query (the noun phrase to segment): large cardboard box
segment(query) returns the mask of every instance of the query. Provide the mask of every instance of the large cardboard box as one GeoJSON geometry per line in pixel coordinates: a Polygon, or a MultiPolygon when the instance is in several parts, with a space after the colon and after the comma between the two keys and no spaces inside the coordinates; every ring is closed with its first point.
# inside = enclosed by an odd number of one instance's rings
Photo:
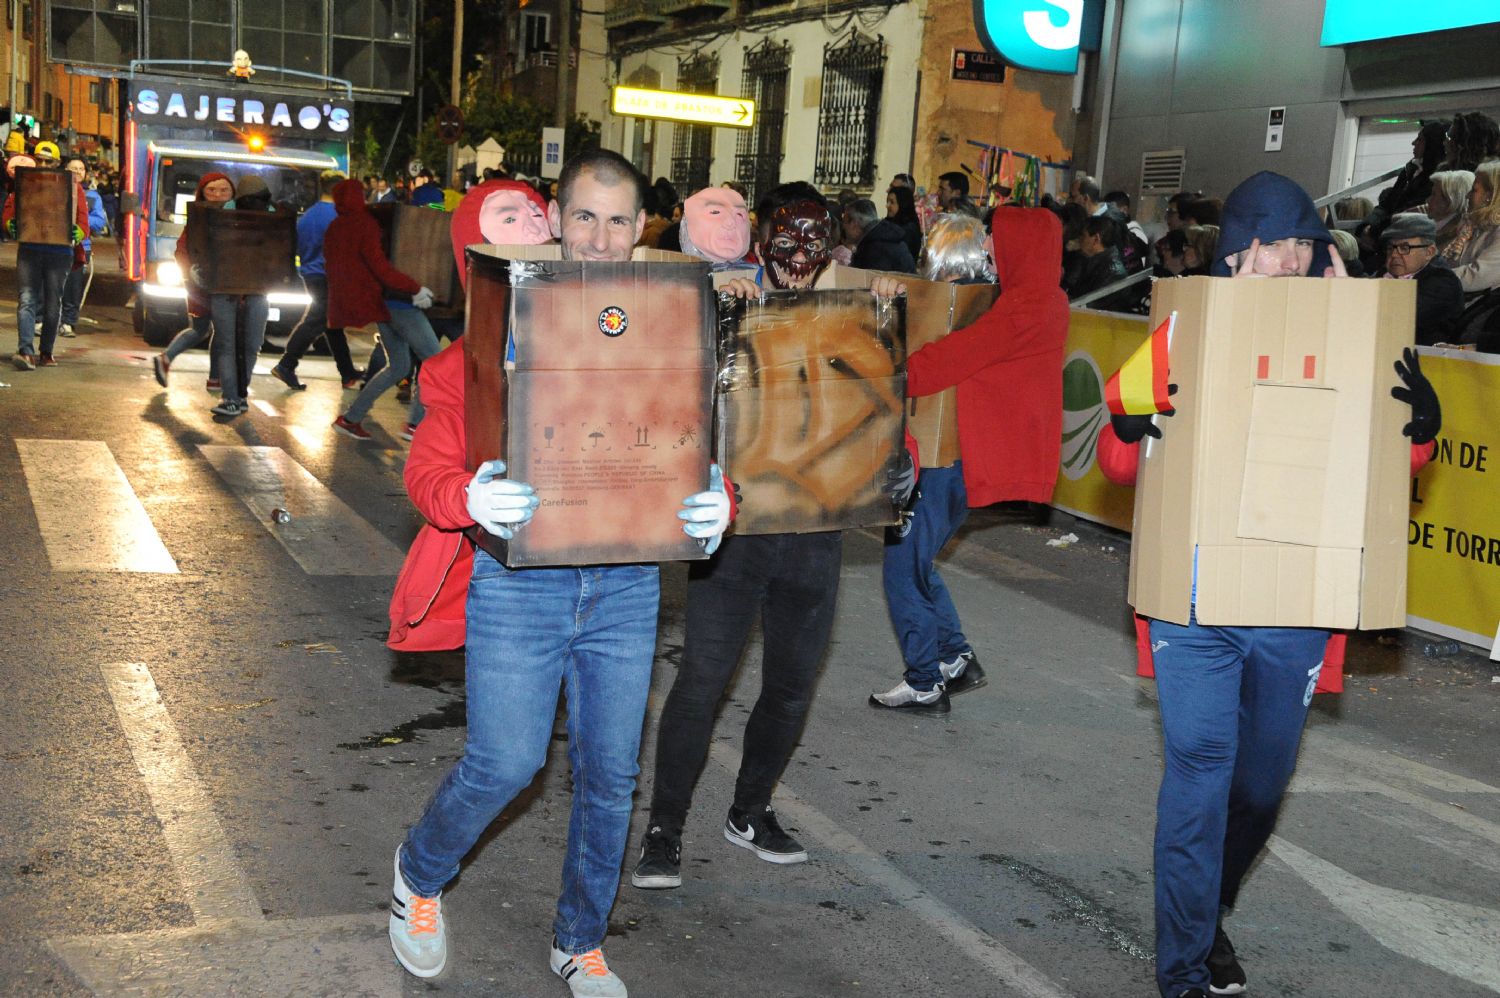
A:
{"type": "Polygon", "coordinates": [[[541,503],[532,521],[507,542],[479,533],[487,549],[509,567],[647,562],[703,559],[702,545],[685,535],[676,514],[683,498],[708,488],[714,367],[714,298],[706,264],[693,258],[654,250],[637,250],[632,263],[563,262],[558,247],[471,246],[466,252],[469,270],[465,348],[466,429],[469,467],[498,456],[508,462],[508,476],[533,484],[541,503]]]}
{"type": "Polygon", "coordinates": [[[769,291],[762,302],[728,299],[721,304],[721,362],[716,431],[721,462],[744,494],[734,528],[737,534],[797,533],[894,524],[899,512],[888,495],[891,475],[899,469],[904,449],[904,300],[877,302],[864,288],[840,290],[769,291]]]}
{"type": "Polygon", "coordinates": [[[1411,411],[1388,394],[1396,381],[1392,366],[1414,337],[1415,285],[1408,281],[1294,278],[1253,280],[1195,277],[1158,281],[1153,292],[1151,327],[1178,313],[1169,353],[1176,415],[1157,419],[1163,438],[1143,445],[1134,512],[1129,598],[1139,614],[1186,624],[1196,568],[1196,618],[1203,624],[1371,629],[1404,626],[1410,443],[1401,431],[1411,411]]]}
{"type": "Polygon", "coordinates": [[[188,204],[188,253],[202,278],[202,288],[208,294],[262,294],[290,285],[298,287],[301,283],[296,270],[296,220],[292,213],[225,209],[195,201],[188,204]]]}
{"type": "Polygon", "coordinates": [[[14,208],[18,242],[43,245],[70,246],[77,221],[77,182],[70,173],[62,169],[18,167],[15,172],[15,203],[14,208]]]}
{"type": "MultiPolygon", "coordinates": [[[[997,285],[966,285],[922,280],[906,275],[896,275],[906,287],[905,339],[907,355],[974,322],[993,305],[1000,291],[997,285]]],[[[933,395],[906,399],[906,428],[916,442],[921,463],[925,467],[948,467],[960,458],[957,422],[957,390],[952,388],[933,395]]],[[[829,267],[819,282],[819,287],[867,288],[878,272],[834,265],[829,267]]]]}
{"type": "Polygon", "coordinates": [[[427,207],[407,205],[394,202],[382,202],[369,207],[382,228],[382,249],[394,266],[433,292],[435,301],[429,315],[462,315],[464,296],[452,250],[450,230],[453,214],[427,207]]]}

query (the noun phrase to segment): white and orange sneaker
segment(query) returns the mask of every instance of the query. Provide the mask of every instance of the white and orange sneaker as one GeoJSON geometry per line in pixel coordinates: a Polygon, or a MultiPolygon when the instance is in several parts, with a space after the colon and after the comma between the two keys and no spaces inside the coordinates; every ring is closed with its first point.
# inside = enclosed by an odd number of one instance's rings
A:
{"type": "Polygon", "coordinates": [[[397,960],[407,971],[421,978],[435,977],[444,969],[447,955],[446,928],[441,909],[440,895],[429,898],[414,895],[407,886],[400,869],[398,846],[395,861],[391,911],[389,921],[389,936],[397,960]]]}
{"type": "Polygon", "coordinates": [[[558,948],[555,936],[551,950],[550,965],[553,971],[567,983],[574,998],[627,998],[627,990],[622,980],[609,970],[600,947],[581,954],[569,954],[558,948]]]}

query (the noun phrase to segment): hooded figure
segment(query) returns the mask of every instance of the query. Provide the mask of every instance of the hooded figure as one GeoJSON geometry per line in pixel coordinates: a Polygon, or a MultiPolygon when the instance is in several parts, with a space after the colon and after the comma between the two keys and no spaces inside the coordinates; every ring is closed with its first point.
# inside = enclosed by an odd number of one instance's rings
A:
{"type": "Polygon", "coordinates": [[[467,287],[465,247],[484,243],[508,245],[537,245],[551,241],[552,237],[547,221],[545,202],[531,185],[511,180],[497,179],[484,182],[470,189],[454,210],[450,228],[452,247],[461,282],[467,287]]]}
{"type": "Polygon", "coordinates": [[[390,320],[390,312],[383,300],[387,293],[415,294],[422,288],[418,282],[392,266],[382,250],[379,224],[366,208],[361,181],[350,179],[340,183],[333,189],[333,199],[338,216],[329,226],[324,239],[325,265],[328,282],[328,326],[354,328],[390,320]]]}
{"type": "Polygon", "coordinates": [[[1261,246],[1285,239],[1307,239],[1313,241],[1312,262],[1307,274],[1320,277],[1331,264],[1330,249],[1332,238],[1308,194],[1288,177],[1262,170],[1234,188],[1224,202],[1218,245],[1209,275],[1220,277],[1231,276],[1233,272],[1227,260],[1250,248],[1252,241],[1258,240],[1261,246]]]}

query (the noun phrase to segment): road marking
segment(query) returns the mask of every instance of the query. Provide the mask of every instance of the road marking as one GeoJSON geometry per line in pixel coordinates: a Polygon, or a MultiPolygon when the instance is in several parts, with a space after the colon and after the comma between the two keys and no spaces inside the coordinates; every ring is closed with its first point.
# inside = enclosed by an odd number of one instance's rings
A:
{"type": "MultiPolygon", "coordinates": [[[[895,902],[907,910],[1008,987],[1027,998],[1070,998],[1068,993],[1011,950],[958,914],[872,849],[813,806],[801,799],[783,783],[775,791],[776,810],[794,822],[797,828],[823,844],[839,865],[853,869],[864,883],[880,888],[895,902]]],[[[713,742],[709,754],[732,775],[739,772],[741,753],[722,742],[713,742]]]]}
{"type": "Polygon", "coordinates": [[[1449,974],[1500,992],[1500,910],[1383,887],[1357,877],[1275,835],[1268,848],[1342,912],[1386,948],[1449,974]]]}
{"type": "Polygon", "coordinates": [[[281,415],[277,409],[268,402],[262,399],[252,399],[250,403],[267,416],[274,418],[280,418],[281,415]]]}
{"type": "Polygon", "coordinates": [[[310,575],[395,576],[399,570],[405,554],[279,447],[202,445],[200,451],[257,520],[278,540],[296,562],[310,575]],[[272,520],[273,509],[286,509],[292,519],[281,525],[272,520]]]}
{"type": "Polygon", "coordinates": [[[149,669],[142,663],[108,663],[100,666],[128,743],[161,824],[164,839],[198,924],[239,918],[261,919],[261,908],[245,880],[192,763],[163,704],[149,669]]]}
{"type": "Polygon", "coordinates": [[[16,443],[51,567],[58,572],[112,571],[175,574],[180,570],[107,445],[101,441],[17,439],[16,443]]]}

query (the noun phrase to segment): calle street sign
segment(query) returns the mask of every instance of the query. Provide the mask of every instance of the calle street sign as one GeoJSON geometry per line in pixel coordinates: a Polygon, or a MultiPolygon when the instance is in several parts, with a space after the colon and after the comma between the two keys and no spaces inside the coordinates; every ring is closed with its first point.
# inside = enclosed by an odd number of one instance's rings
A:
{"type": "Polygon", "coordinates": [[[755,101],[748,99],[693,93],[653,90],[622,86],[614,86],[611,108],[613,114],[727,127],[750,128],[754,121],[755,101]]]}

